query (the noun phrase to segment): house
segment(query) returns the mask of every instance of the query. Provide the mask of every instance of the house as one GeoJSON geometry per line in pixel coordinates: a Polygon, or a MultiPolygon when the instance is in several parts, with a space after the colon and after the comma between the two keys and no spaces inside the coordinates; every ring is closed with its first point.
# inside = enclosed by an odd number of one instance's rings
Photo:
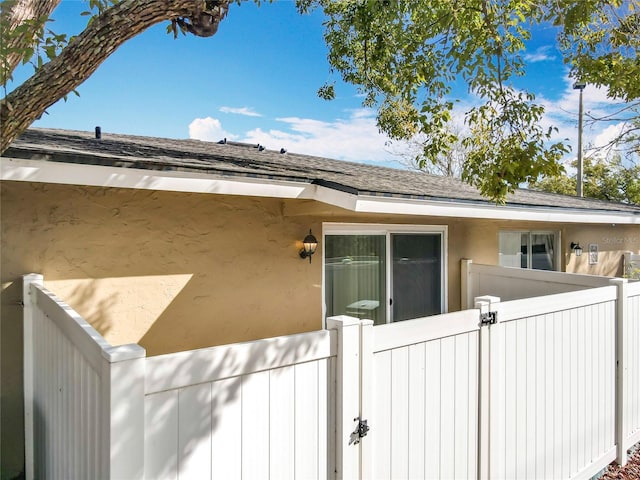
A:
{"type": "Polygon", "coordinates": [[[106,134],[99,138],[87,132],[34,129],[26,131],[1,158],[2,258],[2,472],[19,472],[21,460],[22,405],[21,338],[20,276],[31,271],[44,274],[45,285],[66,300],[112,344],[139,343],[151,355],[322,329],[325,317],[342,314],[371,319],[378,324],[461,309],[460,258],[470,258],[480,263],[621,277],[625,252],[640,253],[640,207],[523,190],[509,196],[505,205],[495,205],[458,180],[415,172],[325,159],[226,141],[215,143],[106,134]],[[301,258],[303,239],[311,233],[319,243],[314,255],[301,258]]]}

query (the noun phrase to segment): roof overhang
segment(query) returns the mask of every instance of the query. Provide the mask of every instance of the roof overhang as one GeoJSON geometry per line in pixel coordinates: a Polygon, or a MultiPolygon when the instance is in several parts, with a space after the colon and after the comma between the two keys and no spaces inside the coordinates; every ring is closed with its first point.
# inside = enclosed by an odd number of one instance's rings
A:
{"type": "Polygon", "coordinates": [[[217,175],[209,173],[182,171],[165,171],[67,163],[2,157],[0,161],[0,180],[17,181],[167,191],[313,200],[355,212],[377,214],[424,216],[571,223],[608,224],[640,224],[640,215],[618,211],[590,210],[535,206],[495,205],[489,203],[399,198],[350,193],[303,181],[217,175]]]}

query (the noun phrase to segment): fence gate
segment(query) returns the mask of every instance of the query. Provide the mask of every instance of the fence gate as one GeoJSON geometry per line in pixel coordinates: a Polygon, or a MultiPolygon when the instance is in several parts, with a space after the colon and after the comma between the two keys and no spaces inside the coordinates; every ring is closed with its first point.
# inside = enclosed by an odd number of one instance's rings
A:
{"type": "MultiPolygon", "coordinates": [[[[479,437],[489,414],[481,418],[482,395],[488,396],[488,378],[481,378],[481,363],[491,361],[481,356],[481,341],[489,342],[489,337],[481,333],[479,308],[464,311],[374,327],[371,321],[337,317],[328,320],[328,328],[338,329],[338,355],[336,397],[337,425],[337,478],[477,478],[481,467],[479,437]]],[[[488,312],[490,298],[478,305],[488,312]]]]}

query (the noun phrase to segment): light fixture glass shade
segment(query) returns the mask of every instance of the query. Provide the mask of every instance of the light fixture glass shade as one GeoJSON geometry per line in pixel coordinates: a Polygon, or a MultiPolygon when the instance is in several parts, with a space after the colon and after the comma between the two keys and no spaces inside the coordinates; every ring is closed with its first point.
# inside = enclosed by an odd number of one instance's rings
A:
{"type": "Polygon", "coordinates": [[[308,235],[304,238],[303,243],[303,249],[300,253],[301,258],[309,258],[309,262],[311,263],[311,256],[315,253],[318,244],[317,240],[313,234],[310,228],[308,235]]]}
{"type": "Polygon", "coordinates": [[[578,257],[582,255],[583,251],[583,250],[579,243],[572,242],[571,244],[571,248],[574,252],[574,254],[578,257]]]}
{"type": "Polygon", "coordinates": [[[311,230],[310,230],[308,235],[305,237],[303,241],[304,249],[307,254],[311,254],[315,253],[318,243],[316,238],[312,235],[311,230]]]}

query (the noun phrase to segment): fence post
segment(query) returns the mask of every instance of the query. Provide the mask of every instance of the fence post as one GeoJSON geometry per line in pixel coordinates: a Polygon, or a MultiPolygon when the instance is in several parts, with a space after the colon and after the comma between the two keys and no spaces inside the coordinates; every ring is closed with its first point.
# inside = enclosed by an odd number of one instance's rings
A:
{"type": "Polygon", "coordinates": [[[501,478],[502,476],[498,470],[500,464],[498,460],[499,454],[504,450],[499,443],[504,436],[500,436],[501,428],[501,417],[499,413],[504,410],[502,405],[503,393],[502,377],[500,373],[504,360],[501,338],[502,338],[502,327],[497,311],[500,298],[492,296],[483,296],[474,298],[474,307],[478,309],[481,316],[495,311],[495,323],[480,326],[479,389],[479,417],[478,440],[478,475],[479,479],[501,478]]]}
{"type": "Polygon", "coordinates": [[[145,349],[136,344],[131,344],[109,348],[103,351],[102,386],[103,397],[102,406],[102,468],[104,478],[113,479],[144,479],[144,460],[145,410],[144,406],[145,366],[145,349]]]}
{"type": "Polygon", "coordinates": [[[470,259],[461,259],[461,310],[466,310],[472,308],[471,276],[472,260],[470,259]]]}
{"type": "Polygon", "coordinates": [[[616,368],[615,437],[617,451],[616,462],[623,467],[627,462],[627,449],[626,445],[627,437],[627,425],[628,421],[626,413],[626,402],[628,398],[627,372],[628,366],[626,351],[626,343],[628,322],[627,305],[627,279],[616,278],[609,281],[617,287],[616,314],[616,368]]]}
{"type": "MultiPolygon", "coordinates": [[[[361,385],[360,394],[360,418],[368,421],[369,428],[374,428],[376,423],[373,414],[373,360],[374,356],[373,347],[373,337],[374,333],[372,320],[362,320],[360,328],[360,381],[361,385]]],[[[373,469],[373,439],[370,437],[361,439],[360,446],[360,458],[361,478],[366,479],[374,478],[373,469]]]]}
{"type": "Polygon", "coordinates": [[[25,453],[25,479],[32,480],[35,474],[34,467],[34,420],[33,416],[34,402],[34,380],[33,359],[34,349],[33,328],[34,297],[31,293],[31,284],[43,285],[43,276],[39,274],[30,274],[22,276],[23,286],[23,371],[24,393],[24,415],[25,437],[24,441],[25,453]]]}
{"type": "Polygon", "coordinates": [[[336,389],[336,480],[360,479],[360,453],[359,444],[354,444],[353,434],[358,424],[357,419],[360,412],[360,388],[361,384],[360,371],[360,320],[345,315],[327,318],[327,328],[337,330],[336,389]]]}

